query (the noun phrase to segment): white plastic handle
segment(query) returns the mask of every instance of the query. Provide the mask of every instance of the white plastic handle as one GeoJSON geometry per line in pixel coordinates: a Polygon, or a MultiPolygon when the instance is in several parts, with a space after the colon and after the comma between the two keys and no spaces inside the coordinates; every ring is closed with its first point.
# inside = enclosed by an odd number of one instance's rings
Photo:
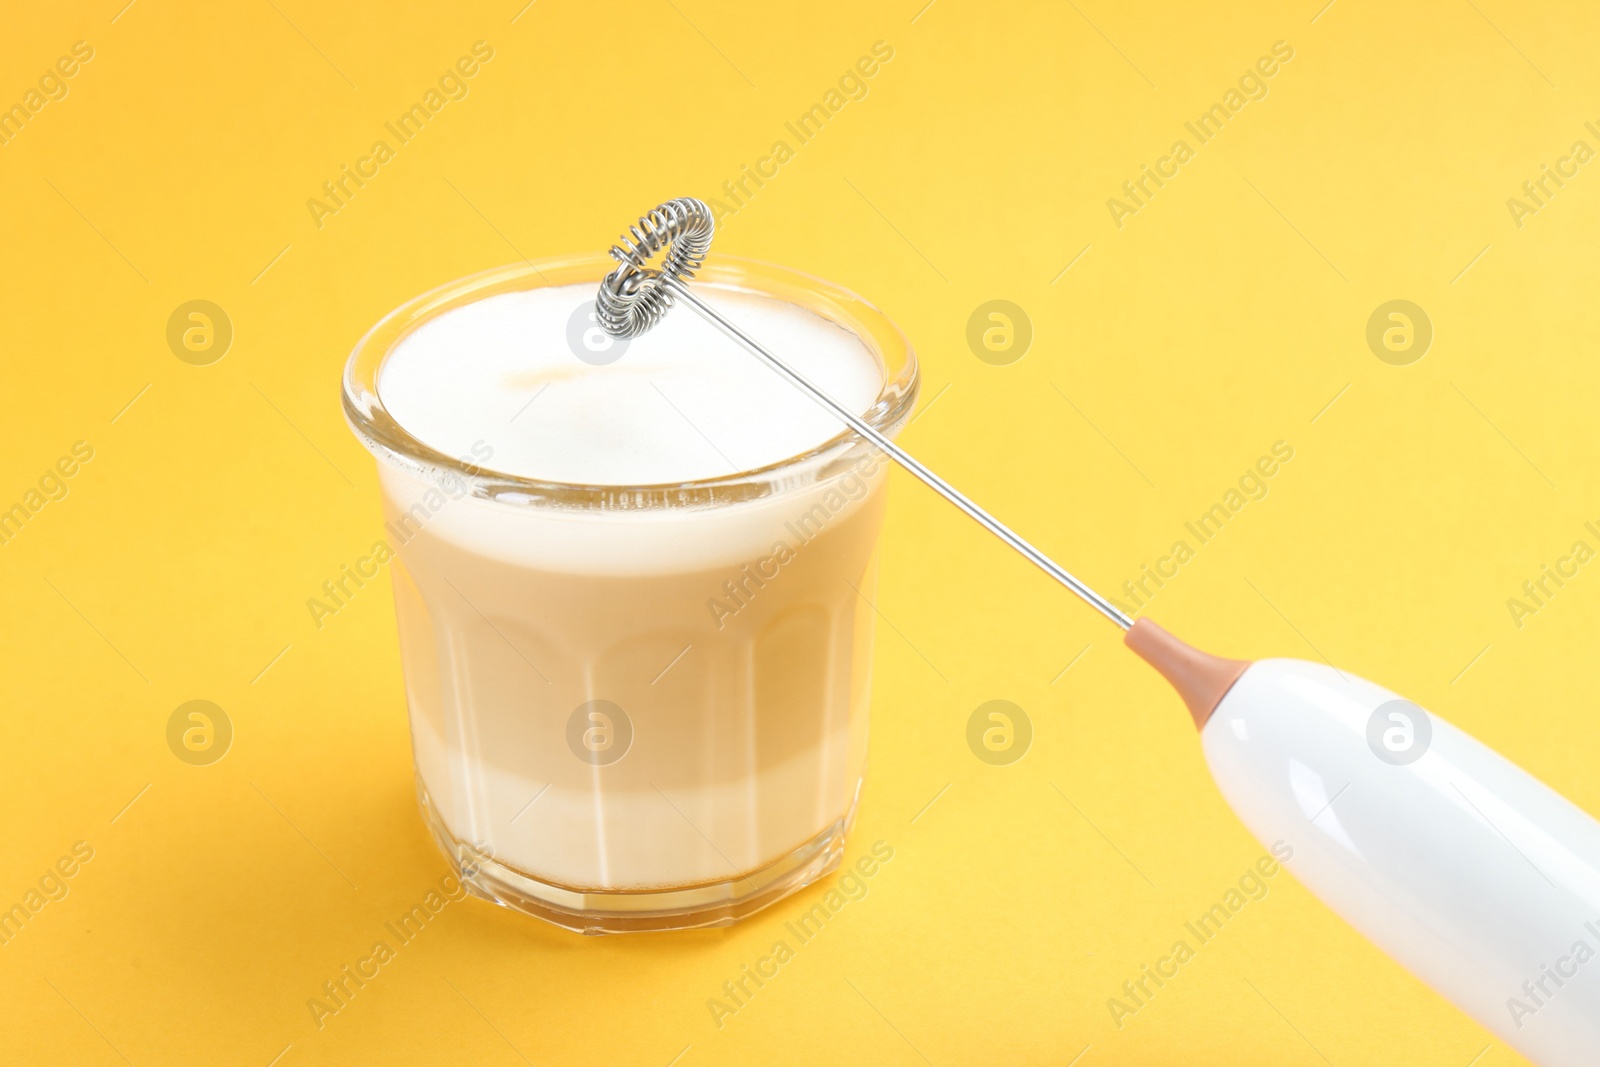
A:
{"type": "Polygon", "coordinates": [[[1285,866],[1319,898],[1369,939],[1519,1052],[1544,1067],[1591,1067],[1600,1062],[1600,824],[1562,796],[1462,731],[1371,682],[1313,663],[1281,659],[1254,662],[1233,686],[1202,731],[1204,751],[1216,783],[1244,823],[1264,843],[1284,841],[1294,849],[1285,866]]]}

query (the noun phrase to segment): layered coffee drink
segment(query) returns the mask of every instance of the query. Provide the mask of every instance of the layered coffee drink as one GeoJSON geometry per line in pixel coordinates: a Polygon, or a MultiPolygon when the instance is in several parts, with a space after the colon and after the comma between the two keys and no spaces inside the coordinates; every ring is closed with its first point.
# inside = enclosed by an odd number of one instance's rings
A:
{"type": "MultiPolygon", "coordinates": [[[[864,771],[877,538],[884,511],[886,461],[820,406],[685,308],[626,343],[604,337],[592,323],[595,285],[503,276],[434,301],[353,362],[349,377],[372,372],[378,418],[347,401],[353,424],[378,455],[418,783],[426,817],[478,892],[574,929],[596,932],[725,924],[790,892],[836,865],[864,771]]],[[[774,292],[762,292],[753,267],[740,267],[737,284],[709,282],[707,298],[835,398],[892,433],[909,409],[915,382],[909,352],[885,352],[898,332],[849,295],[771,267],[774,292]]]]}

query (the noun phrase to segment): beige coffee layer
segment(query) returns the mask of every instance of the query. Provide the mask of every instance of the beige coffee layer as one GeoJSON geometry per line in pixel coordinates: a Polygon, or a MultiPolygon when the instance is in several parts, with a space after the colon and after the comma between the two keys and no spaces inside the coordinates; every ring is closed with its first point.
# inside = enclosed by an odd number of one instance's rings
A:
{"type": "MultiPolygon", "coordinates": [[[[401,543],[394,578],[418,771],[454,835],[486,845],[501,862],[562,885],[618,888],[659,887],[729,878],[772,862],[846,814],[864,768],[875,543],[886,489],[881,467],[866,477],[757,502],[669,516],[555,514],[464,499],[449,501],[401,543]],[[625,756],[604,766],[588,762],[568,743],[569,720],[581,704],[606,700],[620,708],[634,734],[625,756]]],[[[384,471],[385,507],[391,527],[428,487],[392,469],[384,471]]]]}

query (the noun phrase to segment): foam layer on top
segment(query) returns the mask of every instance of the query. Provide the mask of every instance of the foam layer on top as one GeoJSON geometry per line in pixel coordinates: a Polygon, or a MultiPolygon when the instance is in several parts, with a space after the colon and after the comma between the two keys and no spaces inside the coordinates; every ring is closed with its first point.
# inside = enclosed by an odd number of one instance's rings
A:
{"type": "MultiPolygon", "coordinates": [[[[432,448],[455,457],[482,457],[485,442],[492,450],[490,468],[525,477],[591,485],[618,486],[679,482],[722,476],[775,463],[818,446],[843,430],[840,420],[688,308],[677,307],[647,334],[627,341],[619,357],[592,320],[594,283],[501,294],[447,312],[406,336],[385,361],[377,386],[383,405],[405,430],[432,448]]],[[[840,402],[860,413],[872,406],[884,383],[884,368],[857,335],[795,305],[771,298],[720,292],[713,299],[718,309],[840,402]]]]}

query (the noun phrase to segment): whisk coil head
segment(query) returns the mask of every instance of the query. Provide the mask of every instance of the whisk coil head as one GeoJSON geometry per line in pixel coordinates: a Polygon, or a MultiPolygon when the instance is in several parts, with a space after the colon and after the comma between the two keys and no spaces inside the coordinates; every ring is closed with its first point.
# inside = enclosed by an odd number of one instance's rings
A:
{"type": "Polygon", "coordinates": [[[666,278],[687,282],[703,264],[715,229],[711,209],[699,199],[687,197],[666,201],[639,219],[608,252],[620,264],[601,282],[596,302],[598,324],[610,335],[622,338],[637,337],[652,328],[672,306],[672,293],[663,285],[666,278]],[[659,269],[648,266],[650,261],[665,249],[659,269]]]}

